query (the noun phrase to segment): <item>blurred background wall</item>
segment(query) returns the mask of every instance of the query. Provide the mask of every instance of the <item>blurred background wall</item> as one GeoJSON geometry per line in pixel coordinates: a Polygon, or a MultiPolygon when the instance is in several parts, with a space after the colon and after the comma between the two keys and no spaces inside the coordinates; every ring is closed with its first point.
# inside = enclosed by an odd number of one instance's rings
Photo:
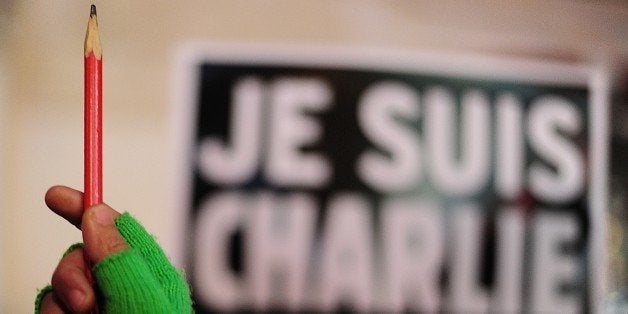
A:
{"type": "MultiPolygon", "coordinates": [[[[626,226],[626,193],[628,170],[623,161],[628,153],[628,109],[621,90],[627,87],[628,62],[628,4],[624,1],[231,1],[96,1],[105,61],[104,79],[105,123],[105,200],[118,210],[131,210],[158,238],[174,237],[172,227],[161,217],[169,215],[174,196],[173,151],[169,116],[172,96],[173,53],[186,41],[308,44],[412,50],[434,50],[498,56],[527,57],[570,62],[604,63],[612,70],[615,93],[613,112],[613,152],[611,216],[615,232],[626,226]]],[[[90,3],[82,1],[19,1],[5,0],[0,2],[0,287],[0,313],[26,313],[31,311],[36,289],[47,283],[60,255],[69,244],[80,240],[80,232],[48,211],[42,199],[50,185],[63,184],[82,189],[82,120],[83,40],[90,3]]],[[[626,263],[611,257],[614,274],[609,283],[616,292],[623,283],[625,289],[626,263]]],[[[615,236],[624,252],[627,244],[615,236]]]]}

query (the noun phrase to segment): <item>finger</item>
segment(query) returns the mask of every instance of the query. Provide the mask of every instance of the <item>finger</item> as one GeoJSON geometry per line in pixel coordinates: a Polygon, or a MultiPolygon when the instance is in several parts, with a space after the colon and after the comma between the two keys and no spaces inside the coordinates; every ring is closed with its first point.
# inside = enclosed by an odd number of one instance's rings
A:
{"type": "Polygon", "coordinates": [[[50,209],[80,229],[81,221],[83,213],[83,193],[71,188],[63,186],[52,186],[47,192],[45,196],[45,202],[50,209]]]}
{"type": "Polygon", "coordinates": [[[67,313],[68,311],[60,300],[56,297],[52,291],[44,296],[41,302],[39,313],[44,314],[60,314],[67,313]]]}
{"type": "Polygon", "coordinates": [[[104,204],[98,204],[85,210],[82,221],[83,240],[85,244],[85,249],[90,262],[97,263],[106,257],[119,252],[129,249],[129,247],[124,239],[120,234],[115,225],[115,219],[121,214],[104,204]]]}
{"type": "Polygon", "coordinates": [[[67,308],[73,312],[89,312],[95,305],[95,294],[93,289],[86,276],[86,273],[89,269],[83,257],[83,249],[77,248],[63,257],[53,274],[51,282],[53,288],[54,294],[67,308]]]}

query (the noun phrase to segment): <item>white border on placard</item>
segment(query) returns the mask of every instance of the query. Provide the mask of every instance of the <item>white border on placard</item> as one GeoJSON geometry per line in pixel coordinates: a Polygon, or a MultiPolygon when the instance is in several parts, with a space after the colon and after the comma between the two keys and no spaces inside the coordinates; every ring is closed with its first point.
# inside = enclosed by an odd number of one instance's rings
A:
{"type": "Polygon", "coordinates": [[[172,98],[171,127],[174,167],[174,202],[171,206],[171,221],[176,226],[170,241],[163,243],[176,265],[182,266],[184,261],[183,250],[191,235],[185,230],[190,206],[191,179],[193,159],[193,137],[196,131],[195,111],[199,64],[205,61],[246,64],[323,67],[371,70],[475,79],[488,79],[498,81],[544,84],[555,86],[580,86],[589,88],[590,123],[589,150],[591,173],[588,199],[590,224],[589,253],[588,257],[591,309],[594,313],[602,312],[606,286],[606,242],[605,225],[608,200],[609,106],[609,75],[604,67],[533,59],[507,58],[433,51],[429,52],[362,47],[314,46],[310,45],[190,42],[182,46],[175,54],[172,98]]]}
{"type": "Polygon", "coordinates": [[[589,262],[591,290],[591,308],[593,313],[603,313],[607,284],[606,279],[607,269],[606,224],[609,193],[608,178],[609,173],[610,133],[609,116],[610,104],[610,75],[607,69],[601,65],[596,68],[592,69],[589,81],[591,114],[590,123],[590,141],[589,146],[591,174],[591,181],[589,189],[589,210],[588,214],[591,219],[589,244],[590,250],[589,262]]]}

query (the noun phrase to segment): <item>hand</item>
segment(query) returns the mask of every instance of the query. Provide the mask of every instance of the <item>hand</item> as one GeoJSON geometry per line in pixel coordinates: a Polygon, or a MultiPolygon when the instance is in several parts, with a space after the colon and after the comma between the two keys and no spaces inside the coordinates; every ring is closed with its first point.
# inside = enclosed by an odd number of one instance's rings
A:
{"type": "Polygon", "coordinates": [[[105,257],[128,249],[128,245],[115,227],[114,221],[120,214],[104,204],[99,205],[83,210],[83,193],[63,186],[56,186],[49,189],[45,197],[46,205],[56,213],[71,223],[82,231],[85,247],[75,249],[62,258],[52,277],[52,282],[53,291],[44,297],[41,304],[41,313],[62,313],[67,310],[74,312],[90,312],[96,305],[96,295],[92,285],[87,278],[87,274],[90,269],[85,257],[93,264],[100,262],[105,257]]]}
{"type": "Polygon", "coordinates": [[[122,215],[105,204],[98,204],[83,211],[83,193],[67,187],[55,186],[47,191],[45,201],[49,208],[81,230],[85,247],[77,246],[62,258],[53,274],[51,282],[52,289],[42,297],[39,306],[40,313],[89,312],[95,309],[97,303],[103,305],[106,312],[187,313],[191,312],[191,303],[188,286],[183,278],[170,263],[159,246],[137,221],[127,214],[122,215]],[[100,290],[98,294],[88,278],[89,270],[93,264],[94,278],[100,290]]]}

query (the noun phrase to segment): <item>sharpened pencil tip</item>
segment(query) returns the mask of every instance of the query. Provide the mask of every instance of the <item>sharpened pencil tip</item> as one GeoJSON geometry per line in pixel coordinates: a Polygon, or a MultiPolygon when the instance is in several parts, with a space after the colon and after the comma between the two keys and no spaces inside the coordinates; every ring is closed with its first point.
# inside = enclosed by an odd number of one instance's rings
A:
{"type": "Polygon", "coordinates": [[[86,59],[93,50],[96,59],[100,60],[102,56],[102,49],[100,43],[98,32],[98,25],[95,5],[92,5],[90,11],[90,16],[88,22],[84,45],[84,51],[86,59]]]}

